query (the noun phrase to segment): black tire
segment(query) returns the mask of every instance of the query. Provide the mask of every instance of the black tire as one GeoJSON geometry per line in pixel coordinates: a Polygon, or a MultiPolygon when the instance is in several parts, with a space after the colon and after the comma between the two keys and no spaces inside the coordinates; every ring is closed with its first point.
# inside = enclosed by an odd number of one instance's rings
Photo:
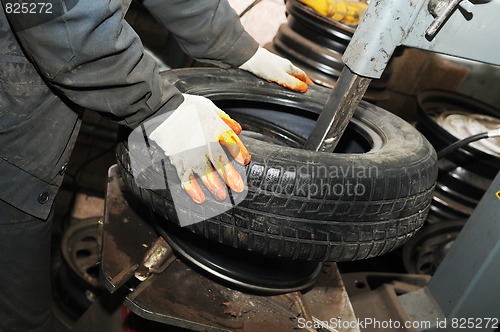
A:
{"type": "MultiPolygon", "coordinates": [[[[294,259],[325,261],[346,261],[374,257],[388,252],[400,246],[422,226],[428,212],[437,175],[437,161],[435,151],[425,138],[409,124],[392,114],[369,103],[361,102],[349,127],[370,147],[366,153],[321,153],[265,142],[248,137],[241,137],[252,156],[252,162],[246,166],[248,193],[241,203],[216,217],[188,226],[191,231],[212,240],[263,254],[294,259]],[[345,188],[348,183],[364,187],[364,192],[331,191],[313,193],[310,188],[323,185],[329,188],[345,188]],[[343,174],[319,174],[322,168],[329,170],[344,170],[343,174]],[[363,174],[354,170],[377,170],[363,174]]],[[[247,73],[238,70],[198,69],[175,70],[163,73],[164,79],[177,86],[182,92],[203,95],[217,103],[245,126],[245,116],[240,120],[237,113],[246,113],[245,108],[263,107],[274,112],[282,112],[303,118],[305,123],[315,120],[331,90],[314,86],[305,94],[294,93],[273,84],[261,81],[247,73]]],[[[122,143],[117,151],[119,169],[126,184],[137,198],[157,213],[172,222],[178,222],[169,191],[144,189],[138,186],[131,172],[128,147],[122,143]]],[[[164,180],[164,174],[175,174],[170,163],[154,163],[149,167],[144,165],[144,178],[164,180]]],[[[299,145],[306,135],[298,133],[293,140],[283,140],[288,145],[299,145]]],[[[202,208],[186,199],[191,214],[202,208]]],[[[283,122],[284,132],[273,131],[278,138],[291,129],[283,122]]],[[[147,154],[161,153],[153,148],[147,154]]],[[[252,125],[266,118],[266,114],[252,125]]]]}

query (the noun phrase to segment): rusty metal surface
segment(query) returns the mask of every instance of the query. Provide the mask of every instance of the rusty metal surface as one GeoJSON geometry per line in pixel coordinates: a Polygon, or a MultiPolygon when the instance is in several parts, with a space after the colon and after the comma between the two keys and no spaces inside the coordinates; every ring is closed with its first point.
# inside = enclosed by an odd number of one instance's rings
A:
{"type": "Polygon", "coordinates": [[[147,251],[151,247],[158,237],[152,228],[141,216],[140,207],[131,207],[125,198],[123,193],[124,185],[119,176],[115,165],[108,170],[108,181],[106,193],[105,212],[101,233],[101,272],[100,277],[102,282],[108,291],[113,292],[121,286],[134,275],[147,251]]]}
{"type": "MultiPolygon", "coordinates": [[[[331,322],[333,319],[337,321],[341,320],[345,322],[352,322],[356,320],[355,314],[340,274],[336,263],[324,263],[322,273],[319,277],[314,287],[303,294],[303,300],[306,305],[315,318],[321,321],[326,321],[331,322]]],[[[359,331],[355,328],[336,328],[337,331],[359,331]]],[[[353,327],[357,324],[345,324],[353,327]]]]}
{"type": "Polygon", "coordinates": [[[159,237],[147,252],[141,264],[138,269],[135,273],[135,276],[138,280],[143,281],[147,279],[151,274],[156,273],[162,273],[175,259],[174,253],[171,247],[167,243],[163,237],[159,237]]]}
{"type": "MultiPolygon", "coordinates": [[[[203,272],[189,266],[179,259],[169,255],[168,244],[156,235],[152,225],[142,220],[140,211],[130,206],[124,196],[123,184],[114,166],[110,168],[104,222],[102,226],[101,259],[101,280],[109,291],[113,291],[132,279],[139,284],[126,297],[125,304],[132,312],[144,318],[167,324],[200,331],[283,331],[300,330],[300,324],[319,322],[327,323],[333,320],[352,321],[356,320],[353,310],[335,263],[325,263],[316,283],[308,290],[280,295],[268,296],[247,293],[230,288],[223,284],[215,281],[203,272]],[[146,274],[141,283],[133,274],[141,271],[148,266],[148,257],[161,252],[160,258],[146,274]]],[[[355,329],[337,329],[337,331],[358,331],[355,329]]],[[[318,331],[310,327],[303,330],[318,331]]]]}
{"type": "MultiPolygon", "coordinates": [[[[142,317],[156,321],[200,331],[290,331],[298,329],[307,322],[356,321],[355,316],[335,263],[326,263],[317,284],[308,291],[271,296],[262,296],[240,292],[215,282],[194,270],[177,259],[161,274],[152,276],[127,297],[126,304],[132,311],[142,317]]],[[[355,330],[337,328],[337,331],[355,330]]]]}
{"type": "MultiPolygon", "coordinates": [[[[416,328],[405,328],[405,322],[414,321],[415,323],[416,319],[411,319],[402,304],[400,295],[418,292],[428,284],[431,279],[431,275],[404,274],[394,273],[364,272],[355,272],[342,275],[347,289],[351,297],[352,304],[356,311],[357,317],[361,322],[365,322],[363,328],[363,332],[392,331],[401,331],[416,332],[416,328]],[[372,323],[373,321],[384,322],[390,321],[395,322],[392,326],[387,326],[383,328],[372,323]]],[[[431,313],[434,306],[421,306],[426,312],[431,313]]],[[[431,324],[437,320],[435,316],[426,320],[431,324]]],[[[425,319],[419,322],[426,321],[425,319]]]]}

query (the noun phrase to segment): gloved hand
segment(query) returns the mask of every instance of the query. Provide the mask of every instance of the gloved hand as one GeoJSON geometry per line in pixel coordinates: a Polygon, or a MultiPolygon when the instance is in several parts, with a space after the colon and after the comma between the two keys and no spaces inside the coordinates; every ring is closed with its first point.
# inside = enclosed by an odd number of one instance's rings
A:
{"type": "Polygon", "coordinates": [[[276,83],[287,88],[295,91],[304,92],[308,89],[308,84],[313,84],[313,83],[302,70],[295,66],[288,60],[272,53],[261,47],[259,47],[256,53],[247,61],[239,67],[239,68],[250,72],[259,77],[276,83]]]}
{"type": "Polygon", "coordinates": [[[237,162],[243,165],[249,164],[251,158],[246,148],[237,135],[241,132],[241,126],[207,98],[183,93],[184,99],[182,104],[161,124],[148,137],[155,141],[164,151],[176,169],[183,188],[195,202],[200,203],[205,202],[205,196],[194,175],[198,175],[204,184],[217,199],[224,200],[227,194],[225,187],[215,172],[215,170],[229,187],[236,192],[243,192],[244,184],[240,175],[230,162],[222,147],[223,146],[227,149],[237,162]]]}

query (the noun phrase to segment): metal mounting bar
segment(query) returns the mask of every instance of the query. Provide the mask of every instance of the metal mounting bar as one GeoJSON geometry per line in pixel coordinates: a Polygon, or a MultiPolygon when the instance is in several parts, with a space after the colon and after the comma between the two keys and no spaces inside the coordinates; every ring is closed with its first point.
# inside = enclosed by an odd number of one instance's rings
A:
{"type": "Polygon", "coordinates": [[[304,147],[305,149],[324,152],[333,152],[345,129],[350,121],[359,102],[369,86],[372,79],[358,76],[345,66],[334,88],[330,94],[313,130],[304,147]]]}

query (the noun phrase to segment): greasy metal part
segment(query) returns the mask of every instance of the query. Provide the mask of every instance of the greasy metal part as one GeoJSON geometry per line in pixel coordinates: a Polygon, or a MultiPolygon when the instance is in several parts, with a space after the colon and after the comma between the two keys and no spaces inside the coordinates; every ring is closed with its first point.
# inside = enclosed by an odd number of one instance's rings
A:
{"type": "Polygon", "coordinates": [[[324,107],[317,121],[316,125],[308,139],[304,147],[305,149],[324,152],[333,152],[354,113],[354,112],[368,87],[372,79],[359,76],[345,66],[341,74],[324,107]]]}
{"type": "Polygon", "coordinates": [[[134,273],[142,263],[147,252],[154,244],[158,238],[152,225],[140,217],[150,216],[150,211],[139,212],[142,206],[129,205],[125,197],[127,193],[117,172],[116,166],[112,166],[109,171],[109,179],[106,196],[106,210],[102,231],[101,253],[102,281],[108,290],[113,291],[123,285],[132,289],[125,300],[125,305],[136,314],[144,318],[167,324],[200,331],[290,331],[298,329],[299,322],[306,323],[310,319],[319,322],[331,322],[331,320],[342,320],[348,328],[341,328],[336,331],[360,331],[349,327],[356,326],[356,318],[335,263],[324,263],[315,284],[302,292],[271,296],[241,292],[230,288],[199,273],[177,258],[165,267],[168,259],[161,266],[165,266],[164,272],[150,274],[146,280],[133,287],[134,273]]]}
{"type": "Polygon", "coordinates": [[[139,268],[135,273],[135,277],[141,281],[143,281],[149,277],[153,273],[160,273],[164,271],[175,259],[174,254],[172,249],[166,242],[163,237],[159,237],[153,245],[148,251],[145,256],[141,266],[139,268]]]}
{"type": "Polygon", "coordinates": [[[100,274],[101,283],[105,286],[108,291],[114,292],[126,283],[129,279],[133,277],[135,272],[139,267],[148,250],[158,238],[155,232],[140,215],[144,215],[145,208],[139,205],[132,208],[127,201],[123,193],[125,186],[118,174],[117,167],[115,164],[108,170],[108,182],[106,191],[105,212],[103,220],[100,248],[101,255],[100,274]]]}
{"type": "Polygon", "coordinates": [[[431,279],[430,275],[399,273],[373,272],[351,272],[347,273],[343,273],[342,278],[351,300],[358,295],[364,295],[369,292],[373,291],[385,284],[389,284],[395,286],[394,288],[400,293],[407,293],[421,288],[427,285],[431,279]]]}
{"type": "Polygon", "coordinates": [[[322,264],[318,262],[306,261],[296,261],[266,256],[227,246],[198,236],[175,225],[169,224],[165,219],[155,216],[155,228],[160,236],[165,238],[176,254],[178,258],[183,260],[201,273],[205,273],[215,280],[241,291],[257,293],[264,295],[273,295],[293,292],[310,288],[315,282],[321,270],[322,264]]]}
{"type": "MultiPolygon", "coordinates": [[[[214,282],[193,270],[177,259],[167,269],[164,273],[151,276],[131,293],[127,298],[125,304],[134,313],[144,318],[197,331],[269,331],[286,332],[296,330],[302,324],[316,320],[329,323],[336,319],[344,321],[345,325],[356,326],[354,313],[335,264],[330,262],[325,265],[316,285],[309,290],[285,295],[263,296],[240,292],[214,282]]],[[[337,331],[360,331],[357,329],[341,328],[337,331]]]]}
{"type": "Polygon", "coordinates": [[[386,331],[403,331],[414,332],[416,329],[409,328],[405,328],[405,323],[411,321],[399,301],[398,295],[416,291],[428,284],[431,276],[425,275],[397,274],[393,273],[360,272],[354,273],[344,273],[342,276],[352,304],[359,321],[367,323],[363,327],[363,331],[371,332],[386,331]],[[377,326],[376,321],[381,322],[394,322],[393,326],[377,326]],[[399,328],[394,327],[399,324],[399,328]]]}
{"type": "Polygon", "coordinates": [[[293,308],[300,313],[307,320],[312,321],[313,317],[308,307],[304,302],[302,296],[303,295],[299,292],[293,292],[286,294],[282,295],[282,297],[284,297],[290,301],[293,305],[293,308]]]}
{"type": "Polygon", "coordinates": [[[428,9],[430,13],[434,16],[434,20],[431,24],[426,31],[426,36],[430,39],[434,38],[435,35],[439,29],[444,23],[447,18],[449,17],[456,7],[463,0],[430,0],[428,5],[428,9]]]}
{"type": "MultiPolygon", "coordinates": [[[[423,332],[424,331],[456,331],[456,329],[446,329],[441,323],[446,321],[446,317],[439,306],[433,298],[427,286],[418,290],[398,296],[398,298],[400,305],[408,316],[408,320],[424,322],[425,321],[427,325],[419,328],[413,329],[413,331],[423,332]]],[[[451,321],[447,323],[450,328],[451,321]]]]}

